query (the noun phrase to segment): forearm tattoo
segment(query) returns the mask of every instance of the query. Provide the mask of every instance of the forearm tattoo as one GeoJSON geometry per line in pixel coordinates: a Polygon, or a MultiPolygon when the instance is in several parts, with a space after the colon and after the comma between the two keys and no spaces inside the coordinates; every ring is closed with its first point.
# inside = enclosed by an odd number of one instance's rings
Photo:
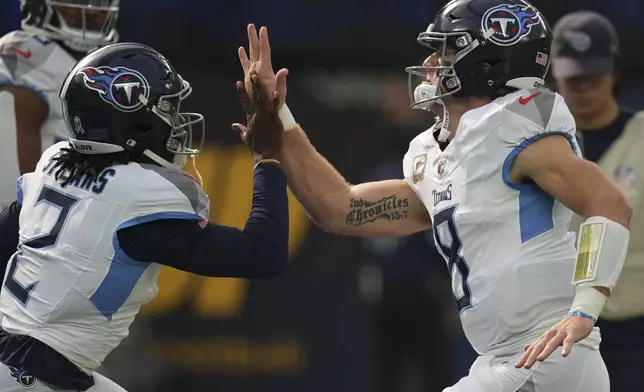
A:
{"type": "Polygon", "coordinates": [[[346,217],[345,223],[349,226],[358,226],[382,220],[395,221],[406,219],[408,215],[408,199],[399,197],[394,194],[373,202],[360,199],[350,199],[350,210],[346,217]]]}

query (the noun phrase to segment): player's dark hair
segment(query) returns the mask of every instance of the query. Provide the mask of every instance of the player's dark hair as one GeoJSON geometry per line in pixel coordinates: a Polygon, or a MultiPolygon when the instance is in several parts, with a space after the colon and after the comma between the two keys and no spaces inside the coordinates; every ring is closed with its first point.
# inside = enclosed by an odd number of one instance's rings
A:
{"type": "Polygon", "coordinates": [[[125,165],[133,161],[131,152],[127,151],[105,154],[83,154],[71,148],[63,148],[60,155],[51,159],[56,161],[53,169],[57,169],[55,173],[55,179],[60,182],[63,187],[75,180],[89,175],[89,181],[96,179],[105,168],[121,164],[125,165]]]}

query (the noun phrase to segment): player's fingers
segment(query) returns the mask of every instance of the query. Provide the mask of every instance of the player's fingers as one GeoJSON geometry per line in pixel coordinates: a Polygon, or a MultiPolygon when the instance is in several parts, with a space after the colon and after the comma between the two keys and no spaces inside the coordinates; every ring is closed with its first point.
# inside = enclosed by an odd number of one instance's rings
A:
{"type": "Polygon", "coordinates": [[[245,125],[238,123],[233,123],[231,126],[231,128],[235,131],[241,133],[239,134],[245,133],[247,132],[247,128],[245,125]]]}
{"type": "Polygon", "coordinates": [[[255,62],[259,60],[259,42],[255,26],[252,23],[248,25],[247,30],[249,42],[250,61],[251,63],[255,62]]]}
{"type": "Polygon", "coordinates": [[[548,342],[544,347],[540,354],[539,354],[537,360],[542,361],[549,357],[562,343],[564,341],[565,333],[562,335],[558,335],[548,342]]]}
{"type": "Polygon", "coordinates": [[[524,367],[528,369],[536,362],[538,357],[543,350],[545,346],[546,346],[550,339],[546,338],[545,335],[531,348],[530,353],[525,363],[524,367]]]}
{"type": "Polygon", "coordinates": [[[516,368],[520,368],[524,366],[531,353],[533,349],[533,347],[531,344],[530,347],[524,353],[520,358],[515,365],[516,368]]]}
{"type": "Polygon", "coordinates": [[[275,91],[273,94],[272,107],[273,111],[277,116],[277,108],[279,108],[280,107],[282,98],[281,97],[279,93],[280,92],[275,91]]]}
{"type": "Polygon", "coordinates": [[[247,53],[244,47],[240,46],[238,50],[238,54],[241,66],[242,66],[244,73],[248,72],[248,71],[250,67],[250,61],[248,57],[247,53]]]}
{"type": "Polygon", "coordinates": [[[256,110],[257,110],[257,106],[259,103],[260,96],[259,95],[259,78],[257,74],[253,71],[251,75],[250,74],[251,86],[252,92],[250,97],[255,109],[256,110]]]}
{"type": "Polygon", "coordinates": [[[236,87],[244,112],[248,115],[252,114],[253,113],[253,109],[250,97],[249,97],[244,84],[241,80],[236,82],[236,87]]]}
{"type": "Polygon", "coordinates": [[[286,98],[287,87],[286,83],[286,79],[289,73],[288,69],[283,68],[278,71],[276,75],[276,92],[278,93],[281,100],[277,107],[281,107],[286,98]]]}
{"type": "Polygon", "coordinates": [[[564,339],[563,344],[562,355],[563,357],[567,357],[571,351],[575,341],[574,337],[569,335],[564,339]]]}
{"type": "Polygon", "coordinates": [[[271,59],[271,52],[270,43],[268,37],[268,29],[264,26],[260,28],[259,35],[259,58],[263,63],[266,62],[267,66],[272,70],[271,59]]]}
{"type": "Polygon", "coordinates": [[[243,125],[239,123],[233,123],[231,126],[232,129],[238,133],[240,137],[243,142],[246,142],[248,129],[243,125]]]}
{"type": "Polygon", "coordinates": [[[272,96],[264,92],[264,87],[261,82],[259,77],[256,74],[251,77],[253,89],[253,102],[255,105],[255,112],[271,112],[272,108],[272,96]]]}
{"type": "Polygon", "coordinates": [[[524,345],[523,349],[525,350],[523,351],[526,351],[533,345],[531,344],[528,344],[524,345]]]}

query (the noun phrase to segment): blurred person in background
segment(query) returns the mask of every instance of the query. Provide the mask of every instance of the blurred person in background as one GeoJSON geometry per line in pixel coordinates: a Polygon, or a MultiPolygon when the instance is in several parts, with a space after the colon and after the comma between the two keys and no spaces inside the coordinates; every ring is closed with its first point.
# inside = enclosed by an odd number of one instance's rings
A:
{"type": "Polygon", "coordinates": [[[20,0],[23,15],[22,30],[10,32],[0,38],[0,132],[4,142],[0,144],[0,158],[3,168],[0,172],[0,207],[9,205],[15,197],[16,179],[22,174],[33,171],[43,151],[56,142],[67,138],[67,130],[64,124],[60,101],[58,95],[63,81],[67,73],[82,56],[93,49],[117,41],[118,35],[116,28],[120,0],[20,0]]]}
{"type": "MultiPolygon", "coordinates": [[[[561,96],[544,88],[552,37],[548,22],[533,6],[522,0],[453,0],[442,8],[417,41],[432,51],[422,66],[409,67],[411,107],[433,111],[441,118],[412,141],[403,161],[404,178],[353,185],[347,182],[310,142],[285,103],[287,68],[274,73],[267,29],[248,25],[249,55],[242,46],[237,53],[246,77],[237,86],[245,111],[251,114],[248,95],[254,93],[251,80],[260,80],[270,97],[283,97],[273,127],[283,130],[280,158],[292,191],[318,226],[333,233],[356,236],[403,236],[433,228],[436,245],[447,264],[464,331],[479,354],[468,375],[444,392],[491,390],[514,392],[522,388],[543,391],[609,391],[608,375],[599,351],[600,335],[595,323],[621,270],[629,237],[630,208],[623,194],[595,165],[580,158],[573,119],[561,96]],[[572,209],[587,217],[579,237],[593,239],[577,252],[569,231],[572,209]],[[599,264],[595,274],[588,271],[587,263],[599,264]],[[421,85],[422,94],[414,94],[421,85]]],[[[232,126],[243,138],[253,130],[238,123],[232,126]]]]}
{"type": "MultiPolygon", "coordinates": [[[[634,215],[631,221],[631,241],[622,273],[598,321],[602,337],[601,352],[609,372],[612,391],[625,391],[644,386],[644,281],[644,212],[642,208],[644,201],[644,112],[636,113],[619,104],[616,97],[616,90],[620,75],[620,52],[618,35],[612,24],[602,14],[586,11],[578,11],[562,17],[554,28],[554,35],[552,69],[558,91],[562,94],[577,124],[578,136],[585,158],[598,164],[604,173],[622,189],[634,210],[634,215]]],[[[575,215],[570,226],[577,232],[583,220],[581,216],[575,215]]]]}

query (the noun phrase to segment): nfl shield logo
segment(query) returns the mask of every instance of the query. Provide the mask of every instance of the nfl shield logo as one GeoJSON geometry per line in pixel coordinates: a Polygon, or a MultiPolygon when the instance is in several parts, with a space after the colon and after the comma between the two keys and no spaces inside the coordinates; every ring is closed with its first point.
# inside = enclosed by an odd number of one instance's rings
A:
{"type": "Polygon", "coordinates": [[[635,177],[635,173],[633,168],[628,166],[618,166],[614,172],[614,180],[616,184],[622,187],[627,187],[625,188],[631,187],[634,181],[635,177]]]}

